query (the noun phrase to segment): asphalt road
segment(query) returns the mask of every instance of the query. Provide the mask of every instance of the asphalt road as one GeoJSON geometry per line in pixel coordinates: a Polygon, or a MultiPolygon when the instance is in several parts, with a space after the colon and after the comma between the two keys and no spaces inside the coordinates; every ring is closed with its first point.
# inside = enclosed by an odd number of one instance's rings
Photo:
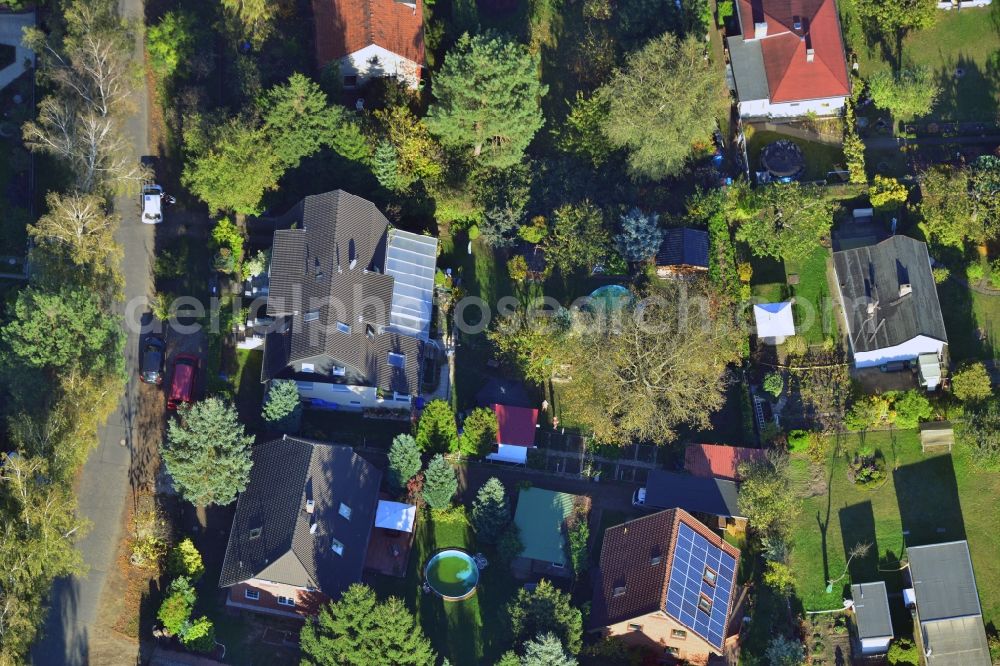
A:
{"type": "MultiPolygon", "coordinates": [[[[80,514],[92,523],[92,529],[77,545],[89,570],[86,575],[58,580],[52,590],[50,611],[41,636],[32,650],[32,663],[38,666],[83,666],[90,663],[89,637],[93,635],[102,591],[110,569],[114,566],[121,530],[123,511],[130,494],[129,480],[138,398],[136,374],[139,338],[138,332],[126,322],[127,335],[126,356],[129,383],[119,407],[99,433],[99,444],[83,468],[77,487],[80,514]]],[[[124,251],[121,268],[125,281],[125,302],[119,305],[119,312],[125,313],[125,303],[149,294],[151,288],[150,264],[153,248],[153,227],[139,222],[138,194],[115,199],[115,208],[122,218],[117,238],[124,251]]],[[[148,153],[147,113],[148,97],[144,78],[133,92],[137,112],[126,120],[125,131],[131,139],[136,160],[148,153]]],[[[121,0],[121,8],[124,15],[141,20],[143,16],[143,0],[121,0]]],[[[143,60],[141,39],[136,41],[135,56],[137,63],[143,60]]]]}

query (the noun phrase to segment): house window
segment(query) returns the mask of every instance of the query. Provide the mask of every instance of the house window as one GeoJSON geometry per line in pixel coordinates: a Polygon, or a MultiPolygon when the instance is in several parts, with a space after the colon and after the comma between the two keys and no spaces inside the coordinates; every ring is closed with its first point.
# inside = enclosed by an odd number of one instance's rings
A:
{"type": "Polygon", "coordinates": [[[638,624],[630,624],[632,623],[628,624],[628,630],[637,632],[642,630],[642,625],[638,624]]]}
{"type": "Polygon", "coordinates": [[[564,563],[552,562],[551,565],[553,568],[560,569],[564,568],[564,563]]]}
{"type": "Polygon", "coordinates": [[[258,590],[250,589],[245,589],[245,599],[255,601],[259,600],[260,594],[258,590]]]}
{"type": "Polygon", "coordinates": [[[278,596],[277,599],[278,604],[291,607],[295,607],[295,600],[292,598],[282,596],[278,596]]]}
{"type": "Polygon", "coordinates": [[[342,556],[344,549],[344,544],[335,538],[331,538],[331,550],[337,554],[342,556]]]}
{"type": "Polygon", "coordinates": [[[262,528],[258,527],[250,529],[249,533],[249,537],[251,540],[256,539],[260,537],[262,533],[262,528]]]}
{"type": "Polygon", "coordinates": [[[306,373],[311,373],[315,372],[315,367],[313,363],[301,363],[301,372],[306,373]]]}
{"type": "Polygon", "coordinates": [[[331,373],[332,377],[333,376],[341,377],[346,376],[346,367],[338,366],[334,365],[336,366],[332,366],[331,373]]]}
{"type": "Polygon", "coordinates": [[[313,311],[309,311],[304,314],[303,321],[308,322],[315,321],[319,319],[319,313],[318,309],[313,311]]]}
{"type": "Polygon", "coordinates": [[[657,555],[656,556],[652,556],[650,562],[651,566],[655,566],[660,564],[662,560],[661,556],[657,555]]]}
{"type": "Polygon", "coordinates": [[[686,639],[687,635],[687,631],[678,629],[672,629],[670,635],[672,639],[677,639],[682,640],[686,639]]]}
{"type": "Polygon", "coordinates": [[[350,520],[351,516],[351,508],[347,505],[343,503],[340,503],[338,513],[343,517],[350,520]]]}
{"type": "Polygon", "coordinates": [[[396,368],[401,369],[405,368],[405,354],[403,354],[392,352],[388,352],[387,362],[389,366],[396,368]]]}
{"type": "Polygon", "coordinates": [[[343,78],[343,82],[345,87],[357,87],[357,75],[345,75],[343,78]]]}
{"type": "Polygon", "coordinates": [[[613,588],[613,597],[619,597],[624,595],[626,590],[626,586],[622,586],[618,587],[613,588]]]}
{"type": "Polygon", "coordinates": [[[342,322],[338,321],[336,325],[339,332],[347,334],[351,333],[351,328],[349,324],[342,322]]]}
{"type": "Polygon", "coordinates": [[[712,608],[712,600],[706,595],[702,594],[699,598],[698,605],[698,609],[708,614],[711,614],[712,608]]]}
{"type": "Polygon", "coordinates": [[[710,585],[714,587],[717,581],[717,573],[712,569],[706,566],[703,576],[703,580],[710,585]]]}
{"type": "Polygon", "coordinates": [[[664,654],[671,656],[679,656],[680,652],[679,648],[671,646],[664,647],[664,654]]]}

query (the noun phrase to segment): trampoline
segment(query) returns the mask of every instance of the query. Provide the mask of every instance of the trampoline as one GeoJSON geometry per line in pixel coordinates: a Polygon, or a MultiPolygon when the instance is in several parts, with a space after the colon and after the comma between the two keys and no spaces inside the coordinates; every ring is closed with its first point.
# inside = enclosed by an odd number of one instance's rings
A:
{"type": "Polygon", "coordinates": [[[772,179],[779,182],[790,182],[799,178],[805,170],[805,157],[801,148],[794,142],[786,139],[782,139],[769,144],[762,149],[760,159],[762,168],[769,173],[772,179]]]}

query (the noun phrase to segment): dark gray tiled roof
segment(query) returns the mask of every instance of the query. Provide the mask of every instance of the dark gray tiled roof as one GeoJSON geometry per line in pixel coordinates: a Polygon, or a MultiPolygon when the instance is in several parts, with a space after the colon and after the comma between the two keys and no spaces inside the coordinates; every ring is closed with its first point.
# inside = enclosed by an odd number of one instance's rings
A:
{"type": "Polygon", "coordinates": [[[254,578],[304,587],[313,587],[334,598],[351,584],[360,580],[377,503],[381,472],[349,447],[287,437],[254,447],[251,475],[247,488],[239,497],[220,578],[220,587],[226,587],[254,578]],[[340,556],[330,549],[334,539],[344,545],[340,556]],[[341,503],[350,508],[350,519],[340,515],[341,503]],[[306,512],[306,501],[311,498],[314,502],[314,513],[306,512]],[[251,530],[260,529],[260,536],[251,539],[251,530]]]}
{"type": "Polygon", "coordinates": [[[421,339],[384,330],[390,326],[394,300],[395,279],[385,273],[389,223],[372,202],[339,190],[307,197],[294,211],[302,214],[297,228],[276,231],[272,251],[267,313],[280,319],[276,330],[267,336],[262,380],[297,375],[294,364],[315,358],[327,371],[333,364],[351,369],[353,377],[362,377],[368,385],[412,395],[418,394],[424,346],[421,339]],[[407,355],[403,370],[388,365],[389,350],[407,355]],[[339,329],[345,325],[350,329],[345,333],[339,329]]]}
{"type": "Polygon", "coordinates": [[[876,638],[893,637],[893,632],[886,588],[883,581],[851,585],[851,591],[859,637],[863,639],[868,638],[876,638]]]}
{"type": "Polygon", "coordinates": [[[875,245],[835,252],[833,256],[834,266],[849,327],[852,349],[856,352],[868,352],[901,344],[921,334],[947,343],[947,335],[925,243],[897,234],[875,245]],[[912,292],[901,296],[900,286],[909,283],[912,292]],[[869,314],[869,303],[878,303],[872,318],[869,314]]]}
{"type": "Polygon", "coordinates": [[[645,505],[658,508],[680,508],[693,513],[701,513],[729,517],[741,517],[737,506],[738,492],[736,483],[721,479],[696,477],[692,475],[651,469],[647,478],[645,505]]]}
{"type": "Polygon", "coordinates": [[[709,257],[709,242],[707,232],[700,230],[683,227],[678,228],[669,228],[664,231],[664,238],[655,258],[656,266],[679,266],[683,265],[707,268],[709,257]]]}
{"type": "Polygon", "coordinates": [[[760,40],[753,40],[745,41],[742,36],[735,36],[727,38],[727,43],[731,58],[732,70],[739,102],[766,100],[770,97],[760,40]]]}

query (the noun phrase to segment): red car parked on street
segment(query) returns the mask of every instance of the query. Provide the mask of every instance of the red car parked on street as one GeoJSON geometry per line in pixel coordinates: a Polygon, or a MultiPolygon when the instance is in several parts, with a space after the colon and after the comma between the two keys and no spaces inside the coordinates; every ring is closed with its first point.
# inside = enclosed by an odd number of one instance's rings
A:
{"type": "Polygon", "coordinates": [[[189,354],[178,354],[174,359],[171,385],[167,403],[167,409],[176,410],[181,403],[192,403],[200,362],[197,357],[189,354]]]}

